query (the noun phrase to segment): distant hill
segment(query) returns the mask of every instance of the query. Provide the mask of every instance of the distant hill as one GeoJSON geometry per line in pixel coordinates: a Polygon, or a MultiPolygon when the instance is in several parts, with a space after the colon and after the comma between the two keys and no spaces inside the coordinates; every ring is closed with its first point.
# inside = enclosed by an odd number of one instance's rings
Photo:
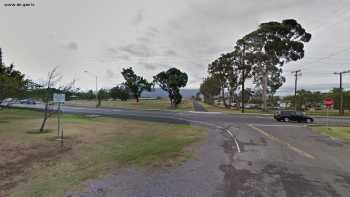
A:
{"type": "MultiPolygon", "coordinates": [[[[156,88],[151,92],[144,91],[141,96],[144,97],[168,97],[168,93],[159,88],[156,88]]],[[[182,94],[183,98],[191,98],[191,97],[196,95],[196,93],[200,90],[196,89],[181,89],[180,92],[182,94]]]]}

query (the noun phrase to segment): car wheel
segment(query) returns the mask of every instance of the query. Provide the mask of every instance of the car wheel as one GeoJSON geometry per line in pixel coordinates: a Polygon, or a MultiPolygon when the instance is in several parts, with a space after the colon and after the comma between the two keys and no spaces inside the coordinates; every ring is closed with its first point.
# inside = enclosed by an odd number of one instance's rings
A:
{"type": "Polygon", "coordinates": [[[306,123],[312,123],[313,122],[312,119],[308,119],[307,118],[306,123]]]}
{"type": "Polygon", "coordinates": [[[289,122],[289,118],[286,117],[282,120],[284,120],[284,122],[289,122]]]}

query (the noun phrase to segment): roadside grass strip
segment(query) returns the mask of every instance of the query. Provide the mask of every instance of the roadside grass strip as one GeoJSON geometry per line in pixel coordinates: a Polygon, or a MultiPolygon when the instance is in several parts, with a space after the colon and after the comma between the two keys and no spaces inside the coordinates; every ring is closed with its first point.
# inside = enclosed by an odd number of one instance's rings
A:
{"type": "MultiPolygon", "coordinates": [[[[150,100],[141,100],[137,103],[134,99],[130,99],[126,101],[114,100],[108,100],[102,101],[101,106],[101,108],[113,108],[134,109],[151,110],[180,111],[192,111],[194,110],[192,100],[187,99],[183,99],[181,104],[178,105],[176,109],[172,108],[168,99],[150,100]]],[[[96,105],[96,101],[92,100],[74,100],[72,101],[68,101],[64,104],[68,106],[83,107],[95,107],[96,105]]]]}
{"type": "Polygon", "coordinates": [[[332,138],[339,139],[347,143],[350,143],[350,127],[333,127],[333,126],[328,128],[327,126],[312,126],[310,127],[312,131],[326,135],[332,138]]]}
{"type": "Polygon", "coordinates": [[[60,142],[56,141],[57,135],[57,119],[53,116],[47,123],[47,132],[39,133],[37,129],[41,124],[42,113],[37,111],[13,109],[3,109],[0,113],[0,137],[2,141],[0,145],[0,196],[64,196],[67,191],[78,191],[83,187],[82,183],[90,179],[94,179],[120,168],[127,168],[132,166],[136,168],[169,167],[178,165],[192,157],[193,150],[192,144],[206,137],[207,130],[201,127],[186,125],[149,122],[116,118],[100,117],[90,117],[75,115],[64,115],[62,119],[65,134],[64,139],[64,148],[60,148],[60,142]]]}
{"type": "Polygon", "coordinates": [[[278,138],[272,135],[257,127],[256,127],[252,124],[248,124],[248,126],[267,137],[271,140],[283,145],[287,146],[288,148],[301,155],[309,159],[316,159],[315,156],[312,155],[294,146],[289,143],[278,138]]]}

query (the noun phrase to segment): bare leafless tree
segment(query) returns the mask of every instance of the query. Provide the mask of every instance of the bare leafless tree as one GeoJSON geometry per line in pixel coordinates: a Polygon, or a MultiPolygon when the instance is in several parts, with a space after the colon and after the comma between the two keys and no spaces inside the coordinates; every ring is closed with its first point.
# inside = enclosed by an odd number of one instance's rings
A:
{"type": "Polygon", "coordinates": [[[44,83],[45,90],[43,96],[42,95],[42,100],[45,106],[44,109],[44,115],[42,123],[39,131],[42,132],[44,132],[44,130],[47,120],[54,112],[55,111],[51,108],[50,103],[52,95],[52,91],[55,85],[60,81],[62,77],[57,73],[57,67],[54,67],[48,74],[47,81],[45,82],[44,83]]]}

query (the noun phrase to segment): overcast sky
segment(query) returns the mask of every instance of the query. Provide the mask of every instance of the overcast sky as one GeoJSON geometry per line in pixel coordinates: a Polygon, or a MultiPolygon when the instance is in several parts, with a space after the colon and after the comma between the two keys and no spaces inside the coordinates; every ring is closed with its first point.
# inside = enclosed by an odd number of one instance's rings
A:
{"type": "MultiPolygon", "coordinates": [[[[5,64],[13,63],[30,78],[36,80],[43,80],[47,76],[47,72],[57,65],[63,77],[62,84],[77,78],[76,86],[85,89],[94,88],[94,78],[82,71],[86,70],[99,76],[99,87],[109,88],[123,81],[120,72],[122,68],[132,66],[136,72],[151,80],[153,75],[174,65],[189,74],[189,82],[186,88],[198,88],[202,78],[206,76],[208,63],[217,58],[222,53],[232,51],[235,41],[244,35],[256,29],[260,23],[273,20],[278,21],[289,18],[296,18],[313,36],[311,42],[306,44],[306,52],[304,60],[284,65],[284,71],[287,81],[282,89],[287,90],[293,85],[294,81],[291,71],[298,68],[302,69],[302,75],[300,79],[300,88],[316,88],[320,89],[337,85],[338,79],[332,72],[350,69],[350,11],[350,0],[344,0],[184,0],[79,0],[0,0],[2,4],[0,8],[0,46],[3,50],[5,64]],[[34,3],[33,7],[6,7],[3,3],[19,3],[17,2],[34,3]]],[[[350,85],[350,73],[344,77],[344,84],[350,85]]]]}

